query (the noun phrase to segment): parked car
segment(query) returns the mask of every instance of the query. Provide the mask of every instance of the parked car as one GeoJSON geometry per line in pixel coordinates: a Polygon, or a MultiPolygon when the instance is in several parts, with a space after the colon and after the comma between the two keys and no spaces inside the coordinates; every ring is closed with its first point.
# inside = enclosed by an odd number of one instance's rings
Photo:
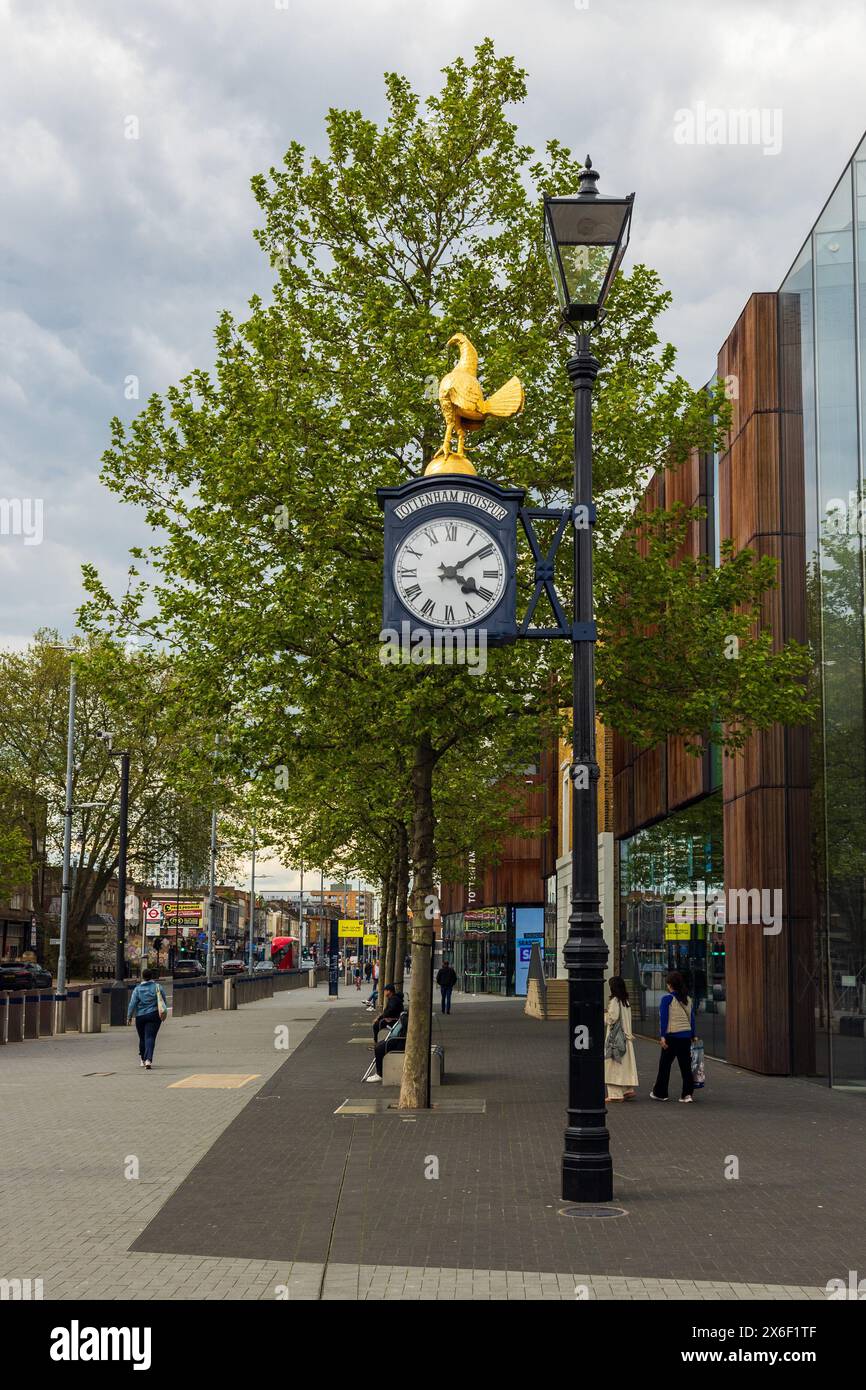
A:
{"type": "Polygon", "coordinates": [[[277,973],[276,968],[271,960],[263,960],[254,965],[253,973],[260,975],[268,975],[277,973]]]}
{"type": "Polygon", "coordinates": [[[222,975],[229,976],[242,974],[246,972],[246,966],[244,961],[235,959],[224,961],[222,967],[222,975]]]}
{"type": "Polygon", "coordinates": [[[173,968],[173,977],[179,979],[200,978],[206,975],[205,967],[197,959],[191,958],[183,958],[175,961],[173,968]]]}
{"type": "Polygon", "coordinates": [[[52,986],[53,978],[50,972],[43,967],[35,963],[15,960],[17,961],[0,961],[0,990],[30,989],[35,988],[46,989],[52,986]]]}

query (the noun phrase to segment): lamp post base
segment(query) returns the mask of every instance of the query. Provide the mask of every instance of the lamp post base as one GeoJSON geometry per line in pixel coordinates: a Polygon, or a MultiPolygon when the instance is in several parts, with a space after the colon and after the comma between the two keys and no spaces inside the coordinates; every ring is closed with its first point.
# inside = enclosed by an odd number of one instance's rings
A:
{"type": "Polygon", "coordinates": [[[126,985],[120,981],[116,980],[111,983],[109,994],[109,1022],[111,1026],[126,1026],[127,1012],[129,1000],[129,995],[126,985]]]}
{"type": "Polygon", "coordinates": [[[590,1154],[565,1151],[562,1161],[562,1198],[567,1201],[598,1204],[609,1202],[613,1199],[613,1177],[612,1160],[609,1153],[590,1154]]]}

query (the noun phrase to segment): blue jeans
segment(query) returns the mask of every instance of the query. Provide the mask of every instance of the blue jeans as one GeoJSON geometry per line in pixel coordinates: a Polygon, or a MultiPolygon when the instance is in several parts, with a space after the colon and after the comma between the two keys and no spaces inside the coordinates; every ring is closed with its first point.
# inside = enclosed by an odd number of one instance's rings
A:
{"type": "Polygon", "coordinates": [[[142,1060],[152,1062],[156,1037],[162,1022],[157,1011],[153,1013],[135,1017],[135,1021],[139,1039],[139,1055],[142,1060]]]}
{"type": "Polygon", "coordinates": [[[440,986],[442,1007],[442,1014],[450,1013],[451,1005],[451,998],[453,986],[440,986]]]}

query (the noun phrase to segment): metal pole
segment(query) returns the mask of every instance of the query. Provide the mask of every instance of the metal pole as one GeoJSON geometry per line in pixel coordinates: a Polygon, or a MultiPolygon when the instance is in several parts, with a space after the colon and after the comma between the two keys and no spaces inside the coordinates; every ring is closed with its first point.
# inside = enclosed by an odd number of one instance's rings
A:
{"type": "Polygon", "coordinates": [[[217,811],[213,809],[211,818],[209,866],[208,911],[206,978],[208,985],[212,985],[213,975],[214,953],[213,948],[215,905],[215,877],[217,846],[217,811]]]}
{"type": "Polygon", "coordinates": [[[55,1000],[55,1033],[65,1032],[66,1019],[67,947],[70,889],[71,840],[73,807],[74,741],[76,694],[76,674],[74,662],[70,663],[69,682],[67,744],[62,874],[61,912],[60,917],[60,939],[55,1000]]]}
{"type": "Polygon", "coordinates": [[[303,892],[304,870],[303,859],[301,859],[300,870],[299,918],[299,947],[301,958],[305,956],[304,943],[304,911],[303,892]]]}
{"type": "Polygon", "coordinates": [[[590,352],[588,334],[577,336],[577,351],[566,365],[575,395],[574,518],[577,523],[579,507],[586,507],[591,524],[574,528],[574,589],[572,647],[573,701],[572,822],[573,832],[571,904],[568,937],[563,954],[569,981],[569,1096],[562,1165],[562,1195],[565,1200],[600,1203],[612,1200],[613,1176],[606,1117],[603,1045],[604,983],[608,954],[602,931],[598,889],[597,793],[600,774],[595,751],[595,700],[592,532],[592,447],[591,394],[600,365],[590,352]]]}
{"type": "Polygon", "coordinates": [[[256,832],[254,823],[253,828],[252,859],[251,870],[250,915],[248,959],[248,970],[252,974],[253,964],[253,946],[255,911],[255,870],[256,848],[256,832]]]}
{"type": "Polygon", "coordinates": [[[127,996],[125,981],[125,917],[127,873],[128,805],[130,768],[130,755],[128,751],[120,753],[121,775],[119,821],[117,926],[115,946],[115,976],[110,995],[110,1019],[112,1027],[125,1024],[127,996]]]}

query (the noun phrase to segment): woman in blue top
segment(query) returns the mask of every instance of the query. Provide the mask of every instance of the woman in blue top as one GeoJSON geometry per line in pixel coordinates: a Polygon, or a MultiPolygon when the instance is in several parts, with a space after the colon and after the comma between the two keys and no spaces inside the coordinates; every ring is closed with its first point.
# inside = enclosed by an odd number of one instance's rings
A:
{"type": "Polygon", "coordinates": [[[695,1018],[693,1004],[688,995],[682,975],[678,972],[671,972],[667,977],[667,992],[660,1002],[660,1037],[661,1053],[658,1074],[649,1098],[667,1102],[669,1079],[674,1060],[678,1061],[682,1078],[682,1088],[681,1103],[692,1103],[694,1084],[691,1062],[691,1044],[695,1034],[695,1018]]]}
{"type": "Polygon", "coordinates": [[[135,1019],[139,1040],[140,1065],[147,1070],[151,1069],[156,1036],[161,1025],[160,1006],[167,1012],[167,1004],[162,989],[153,979],[153,975],[151,969],[145,969],[142,973],[142,980],[133,991],[129,1002],[127,1022],[129,1024],[135,1019]]]}

